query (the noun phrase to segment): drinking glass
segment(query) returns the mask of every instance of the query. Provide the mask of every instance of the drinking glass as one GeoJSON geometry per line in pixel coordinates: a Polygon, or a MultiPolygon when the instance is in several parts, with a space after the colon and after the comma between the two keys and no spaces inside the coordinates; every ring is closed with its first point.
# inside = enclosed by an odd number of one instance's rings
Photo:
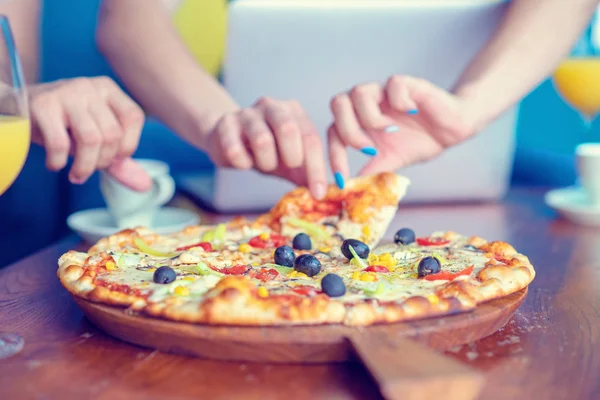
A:
{"type": "Polygon", "coordinates": [[[597,11],[591,24],[572,51],[570,56],[561,63],[554,73],[553,78],[554,86],[565,102],[575,109],[580,115],[585,126],[589,130],[600,109],[600,22],[597,11]]]}
{"type": "MultiPolygon", "coordinates": [[[[26,88],[18,55],[9,22],[6,16],[0,15],[0,196],[12,185],[20,172],[25,162],[30,147],[30,124],[26,88]]],[[[3,332],[0,326],[0,359],[9,357],[17,353],[23,348],[24,340],[17,333],[3,332]]]]}

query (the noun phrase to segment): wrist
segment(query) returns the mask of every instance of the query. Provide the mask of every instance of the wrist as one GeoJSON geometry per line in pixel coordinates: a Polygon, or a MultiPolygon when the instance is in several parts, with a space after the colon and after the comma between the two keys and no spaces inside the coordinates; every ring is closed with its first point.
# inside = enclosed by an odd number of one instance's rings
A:
{"type": "Polygon", "coordinates": [[[480,91],[475,87],[469,85],[465,85],[457,88],[454,93],[462,107],[465,123],[474,135],[484,129],[495,117],[490,106],[484,99],[480,97],[480,91]]]}

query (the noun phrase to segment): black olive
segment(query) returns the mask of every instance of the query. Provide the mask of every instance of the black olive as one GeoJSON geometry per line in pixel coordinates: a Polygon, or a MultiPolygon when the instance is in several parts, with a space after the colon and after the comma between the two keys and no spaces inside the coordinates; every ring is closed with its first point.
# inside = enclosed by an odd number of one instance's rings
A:
{"type": "Polygon", "coordinates": [[[350,260],[354,257],[353,256],[349,249],[350,245],[354,250],[359,258],[366,259],[370,252],[369,247],[364,243],[356,239],[345,239],[341,246],[341,251],[344,256],[350,260]]]}
{"type": "Polygon", "coordinates": [[[415,238],[415,233],[412,229],[408,228],[402,228],[396,232],[394,239],[395,244],[401,244],[406,245],[414,242],[416,237],[415,238]]]}
{"type": "Polygon", "coordinates": [[[162,266],[156,269],[153,275],[153,280],[155,283],[166,284],[173,282],[177,276],[176,272],[169,266],[162,266]]]}
{"type": "Polygon", "coordinates": [[[330,273],[323,277],[321,283],[321,287],[323,292],[330,297],[339,297],[344,295],[346,291],[345,285],[341,277],[335,274],[330,273]]]}
{"type": "Polygon", "coordinates": [[[312,243],[310,238],[307,234],[303,233],[299,233],[293,238],[293,242],[292,244],[294,249],[301,250],[310,250],[312,247],[312,243]]]}
{"type": "Polygon", "coordinates": [[[296,257],[294,252],[292,248],[286,245],[277,248],[274,253],[274,262],[275,264],[291,268],[293,268],[295,259],[296,257]]]}
{"type": "Polygon", "coordinates": [[[317,258],[312,255],[308,254],[303,254],[296,258],[294,265],[294,269],[299,272],[303,273],[310,277],[318,274],[321,270],[321,263],[317,258]]]}
{"type": "Polygon", "coordinates": [[[441,271],[441,266],[439,260],[431,256],[427,256],[420,261],[418,265],[418,277],[420,278],[429,275],[437,273],[441,271]]]}

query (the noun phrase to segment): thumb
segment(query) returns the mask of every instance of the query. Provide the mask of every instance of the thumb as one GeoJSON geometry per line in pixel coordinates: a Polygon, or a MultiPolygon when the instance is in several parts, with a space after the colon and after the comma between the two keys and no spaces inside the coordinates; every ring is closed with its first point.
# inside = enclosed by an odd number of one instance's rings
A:
{"type": "Polygon", "coordinates": [[[136,162],[130,158],[126,158],[112,163],[110,167],[107,168],[107,173],[122,184],[133,190],[140,192],[144,192],[150,190],[152,186],[152,180],[145,170],[136,162]]]}

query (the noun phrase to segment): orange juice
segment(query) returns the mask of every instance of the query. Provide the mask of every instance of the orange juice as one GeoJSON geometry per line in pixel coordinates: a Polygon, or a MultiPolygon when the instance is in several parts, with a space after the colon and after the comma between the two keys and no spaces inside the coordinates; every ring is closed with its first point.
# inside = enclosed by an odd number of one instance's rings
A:
{"type": "Polygon", "coordinates": [[[600,58],[593,58],[571,58],[564,61],[554,73],[554,82],[555,86],[566,102],[590,119],[593,119],[600,110],[600,58]]]}
{"type": "Polygon", "coordinates": [[[29,150],[30,142],[30,123],[28,119],[23,117],[4,116],[0,116],[0,194],[4,193],[17,177],[23,166],[29,150]]]}

